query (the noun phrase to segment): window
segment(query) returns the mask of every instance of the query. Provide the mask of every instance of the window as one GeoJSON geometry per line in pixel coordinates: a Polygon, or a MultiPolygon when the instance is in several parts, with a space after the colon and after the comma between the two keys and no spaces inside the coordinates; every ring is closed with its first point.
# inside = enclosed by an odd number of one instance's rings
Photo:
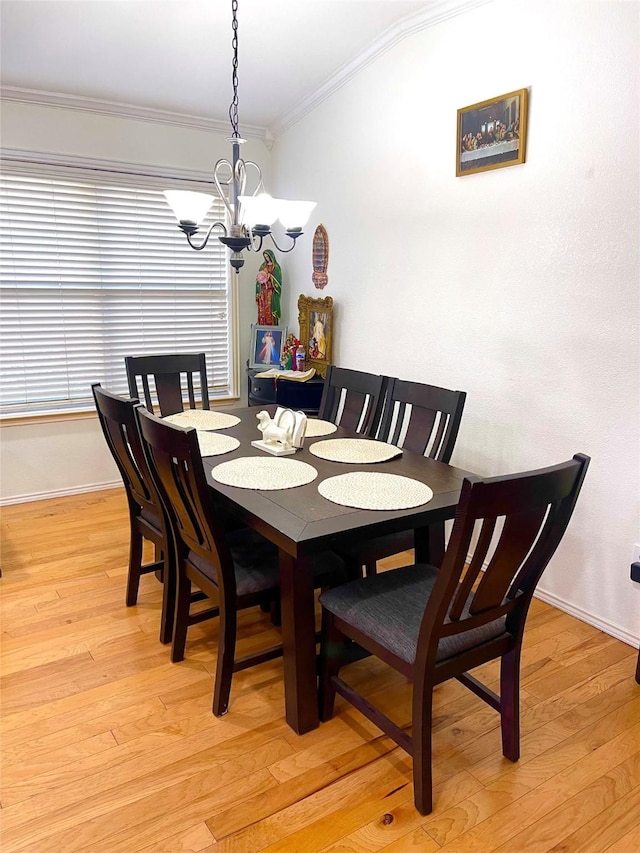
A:
{"type": "MultiPolygon", "coordinates": [[[[43,173],[43,166],[36,171],[4,169],[0,184],[0,354],[2,370],[0,413],[22,413],[92,408],[90,385],[97,380],[114,393],[128,394],[123,357],[164,352],[205,352],[212,398],[234,395],[235,365],[229,267],[225,248],[214,239],[202,253],[189,248],[159,188],[166,182],[156,179],[150,187],[148,179],[83,171],[43,173]]],[[[222,201],[210,213],[211,218],[225,220],[222,201]]]]}

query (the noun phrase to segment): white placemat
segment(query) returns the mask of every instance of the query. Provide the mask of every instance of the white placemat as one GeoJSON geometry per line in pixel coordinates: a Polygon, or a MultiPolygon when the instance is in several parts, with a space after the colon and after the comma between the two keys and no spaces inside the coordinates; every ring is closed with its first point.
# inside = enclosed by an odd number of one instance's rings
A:
{"type": "Polygon", "coordinates": [[[383,442],[367,439],[338,439],[317,442],[309,446],[309,452],[325,460],[345,463],[368,464],[386,461],[402,454],[402,450],[396,446],[383,442]]]}
{"type": "Polygon", "coordinates": [[[223,484],[241,488],[265,490],[272,490],[292,488],[308,484],[315,480],[318,473],[314,467],[301,461],[285,458],[241,457],[218,465],[212,469],[212,476],[214,480],[223,484]]]}
{"type": "Polygon", "coordinates": [[[163,418],[170,423],[185,428],[190,427],[194,427],[199,430],[210,430],[225,429],[234,426],[240,422],[240,418],[236,416],[213,410],[188,409],[182,412],[163,418]]]}
{"type": "Polygon", "coordinates": [[[337,429],[336,425],[328,421],[308,418],[306,426],[306,437],[317,437],[327,435],[334,433],[337,429]]]}
{"type": "Polygon", "coordinates": [[[240,445],[240,441],[234,437],[214,432],[210,432],[197,430],[197,436],[202,457],[225,454],[234,450],[240,445]]]}
{"type": "Polygon", "coordinates": [[[318,485],[318,491],[325,498],[337,504],[360,509],[387,510],[396,510],[412,508],[429,502],[433,496],[433,491],[423,483],[407,477],[392,474],[373,472],[351,472],[326,479],[318,485]]]}

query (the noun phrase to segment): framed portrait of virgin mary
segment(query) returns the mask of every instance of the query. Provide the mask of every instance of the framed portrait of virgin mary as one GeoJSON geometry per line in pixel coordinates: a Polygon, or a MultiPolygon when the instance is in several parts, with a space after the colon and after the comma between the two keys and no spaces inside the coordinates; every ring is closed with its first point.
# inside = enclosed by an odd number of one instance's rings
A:
{"type": "Polygon", "coordinates": [[[307,368],[314,367],[319,375],[324,377],[327,366],[331,362],[332,354],[333,322],[333,297],[315,299],[302,295],[298,298],[298,319],[300,333],[299,337],[300,341],[305,347],[307,357],[306,362],[307,368]]]}

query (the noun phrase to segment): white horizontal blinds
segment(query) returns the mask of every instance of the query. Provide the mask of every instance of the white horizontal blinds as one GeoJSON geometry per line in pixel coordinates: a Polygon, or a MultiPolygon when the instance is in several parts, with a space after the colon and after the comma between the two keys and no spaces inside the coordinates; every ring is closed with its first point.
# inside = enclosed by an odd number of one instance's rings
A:
{"type": "MultiPolygon", "coordinates": [[[[212,395],[229,394],[232,372],[228,265],[224,248],[214,240],[202,253],[189,249],[161,192],[153,188],[124,185],[102,181],[36,176],[4,172],[0,181],[0,354],[2,370],[0,405],[4,412],[77,408],[91,400],[90,383],[99,381],[115,393],[127,393],[124,356],[169,352],[205,351],[212,395]]],[[[225,218],[222,202],[209,215],[218,219],[225,218]]]]}

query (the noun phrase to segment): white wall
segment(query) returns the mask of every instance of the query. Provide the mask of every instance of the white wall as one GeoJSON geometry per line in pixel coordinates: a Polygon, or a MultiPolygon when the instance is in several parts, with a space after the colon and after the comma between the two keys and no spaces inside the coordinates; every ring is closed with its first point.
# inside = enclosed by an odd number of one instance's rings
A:
{"type": "MultiPolygon", "coordinates": [[[[2,102],[2,146],[7,149],[16,149],[97,160],[105,160],[165,168],[170,176],[173,169],[185,169],[211,175],[216,159],[232,155],[224,135],[202,130],[35,105],[2,102]]],[[[64,494],[121,482],[116,468],[110,456],[94,414],[88,414],[84,419],[55,422],[6,423],[2,426],[0,445],[0,502],[8,502],[64,494]]],[[[256,272],[262,257],[250,256],[237,284],[241,356],[240,393],[246,395],[244,365],[249,349],[250,327],[256,320],[254,297],[256,272]]],[[[243,147],[243,157],[259,162],[268,183],[271,155],[261,140],[251,139],[243,147]]]]}
{"type": "Polygon", "coordinates": [[[333,296],[337,307],[334,361],[342,365],[467,390],[468,396],[453,463],[485,476],[555,464],[582,450],[593,458],[572,524],[540,587],[548,597],[627,641],[639,639],[640,588],[628,579],[632,543],[640,541],[639,500],[640,483],[638,369],[638,4],[634,2],[498,1],[408,37],[361,72],[277,140],[272,163],[278,194],[317,199],[318,205],[308,232],[322,221],[330,238],[329,285],[321,293],[312,287],[310,253],[292,254],[288,260],[292,317],[298,293],[333,296]],[[456,109],[526,86],[531,91],[526,164],[460,178],[455,177],[456,109]]]}

